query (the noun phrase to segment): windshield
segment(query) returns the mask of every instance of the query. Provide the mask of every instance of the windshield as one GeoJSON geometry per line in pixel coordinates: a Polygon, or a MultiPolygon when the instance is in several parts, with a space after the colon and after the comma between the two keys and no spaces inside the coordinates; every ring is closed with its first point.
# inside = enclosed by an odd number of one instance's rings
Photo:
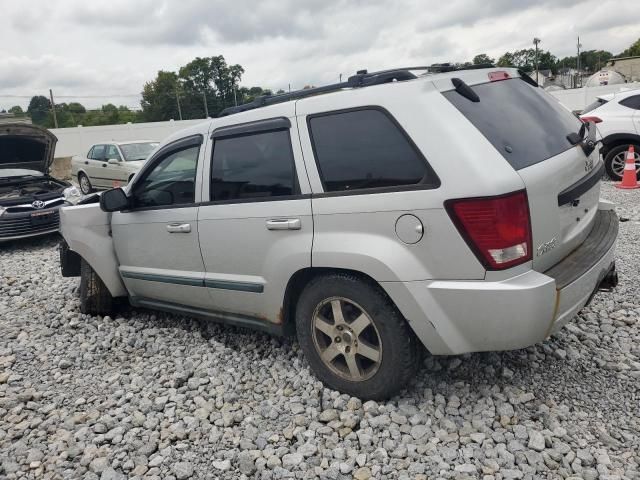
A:
{"type": "Polygon", "coordinates": [[[584,114],[594,110],[607,103],[607,100],[606,100],[599,98],[597,100],[587,106],[580,114],[584,114]]]}
{"type": "Polygon", "coordinates": [[[158,142],[143,142],[145,143],[140,143],[120,144],[120,149],[124,156],[124,161],[134,161],[145,160],[150,154],[159,144],[158,142]]]}
{"type": "Polygon", "coordinates": [[[516,170],[536,164],[572,148],[566,135],[578,131],[582,123],[556,100],[540,88],[534,87],[519,79],[511,79],[482,84],[471,87],[480,99],[475,103],[454,90],[442,93],[482,133],[516,170]]]}

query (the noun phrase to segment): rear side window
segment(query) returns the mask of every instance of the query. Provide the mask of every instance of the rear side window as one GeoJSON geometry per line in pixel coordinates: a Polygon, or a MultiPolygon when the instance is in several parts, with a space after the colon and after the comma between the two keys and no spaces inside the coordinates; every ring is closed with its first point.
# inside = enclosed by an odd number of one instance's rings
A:
{"type": "Polygon", "coordinates": [[[622,105],[633,109],[640,110],[640,95],[635,95],[622,100],[619,103],[622,105]]]}
{"type": "Polygon", "coordinates": [[[597,99],[582,110],[582,114],[585,114],[596,109],[603,105],[607,103],[607,100],[601,99],[599,98],[597,99]]]}
{"type": "Polygon", "coordinates": [[[288,129],[219,139],[215,140],[212,164],[211,185],[211,201],[217,201],[247,199],[255,199],[270,197],[290,196],[298,193],[294,162],[288,129]]]}
{"type": "Polygon", "coordinates": [[[515,170],[523,169],[573,148],[566,136],[573,132],[578,132],[581,124],[579,120],[552,97],[539,88],[530,85],[520,79],[511,79],[472,86],[473,91],[478,95],[480,102],[474,102],[453,90],[443,94],[493,145],[505,158],[515,170]]]}
{"type": "Polygon", "coordinates": [[[367,108],[355,110],[329,113],[310,117],[308,123],[315,155],[325,192],[352,191],[362,189],[407,186],[421,184],[434,187],[439,185],[438,179],[428,166],[425,160],[387,113],[379,109],[367,108]]]}

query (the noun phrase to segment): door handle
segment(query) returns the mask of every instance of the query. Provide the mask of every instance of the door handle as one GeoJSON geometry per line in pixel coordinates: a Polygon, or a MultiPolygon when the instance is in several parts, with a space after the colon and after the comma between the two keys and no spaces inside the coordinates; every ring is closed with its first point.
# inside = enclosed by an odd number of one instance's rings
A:
{"type": "Polygon", "coordinates": [[[166,228],[169,233],[190,233],[191,231],[191,225],[187,223],[183,224],[180,224],[177,223],[173,224],[168,224],[166,228]]]}
{"type": "Polygon", "coordinates": [[[87,161],[85,161],[84,164],[87,165],[90,163],[87,161]]]}
{"type": "Polygon", "coordinates": [[[301,230],[301,220],[297,218],[291,218],[289,219],[271,219],[266,221],[266,225],[268,230],[301,230]]]}

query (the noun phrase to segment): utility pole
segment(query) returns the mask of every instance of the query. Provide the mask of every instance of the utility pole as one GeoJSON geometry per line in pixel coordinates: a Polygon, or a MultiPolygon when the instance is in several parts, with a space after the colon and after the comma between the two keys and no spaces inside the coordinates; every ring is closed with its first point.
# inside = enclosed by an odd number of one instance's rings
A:
{"type": "Polygon", "coordinates": [[[536,78],[536,83],[540,84],[539,83],[539,75],[538,54],[538,44],[542,41],[538,38],[534,36],[533,42],[535,46],[535,58],[536,78]]]}
{"type": "Polygon", "coordinates": [[[52,111],[53,118],[54,120],[54,124],[55,128],[58,128],[58,125],[56,112],[54,100],[52,92],[52,89],[50,89],[50,99],[52,111]]]}
{"type": "Polygon", "coordinates": [[[339,83],[342,83],[342,73],[340,73],[339,76],[339,83]]]}
{"type": "Polygon", "coordinates": [[[580,86],[582,86],[582,80],[580,70],[581,64],[580,66],[581,61],[580,56],[580,49],[582,45],[581,46],[580,40],[578,35],[577,40],[577,70],[578,80],[576,83],[576,87],[578,87],[578,81],[580,86]]]}
{"type": "Polygon", "coordinates": [[[179,116],[179,120],[182,120],[182,115],[180,102],[179,98],[178,89],[176,85],[176,90],[175,90],[177,105],[179,116]]]}
{"type": "Polygon", "coordinates": [[[204,90],[203,92],[204,107],[205,113],[205,117],[209,119],[209,115],[207,101],[206,93],[204,90]]]}

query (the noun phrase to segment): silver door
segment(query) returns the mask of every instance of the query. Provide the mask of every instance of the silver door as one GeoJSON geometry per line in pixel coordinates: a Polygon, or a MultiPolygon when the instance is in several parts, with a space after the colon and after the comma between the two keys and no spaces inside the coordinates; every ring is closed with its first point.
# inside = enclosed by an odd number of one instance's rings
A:
{"type": "Polygon", "coordinates": [[[296,271],[310,266],[313,229],[309,186],[301,156],[295,123],[281,117],[275,123],[269,119],[252,123],[250,132],[246,126],[240,135],[234,135],[233,128],[213,132],[212,154],[207,155],[210,168],[203,182],[210,202],[201,204],[198,221],[198,232],[206,271],[205,282],[211,298],[211,309],[255,318],[274,323],[280,323],[284,292],[290,278],[296,271]]]}
{"type": "Polygon", "coordinates": [[[178,143],[174,149],[170,145],[159,151],[150,162],[150,166],[132,186],[129,192],[132,203],[131,211],[115,212],[112,218],[112,229],[116,253],[120,263],[119,269],[130,296],[140,300],[155,300],[162,303],[199,307],[207,306],[209,302],[208,294],[203,287],[204,267],[198,243],[197,221],[198,207],[195,199],[197,172],[199,163],[201,135],[197,141],[178,143]]]}
{"type": "Polygon", "coordinates": [[[94,188],[103,188],[108,185],[108,183],[102,171],[104,167],[101,166],[105,163],[106,145],[102,144],[98,144],[93,147],[91,155],[91,158],[87,158],[85,165],[85,170],[89,177],[91,183],[94,188]]]}
{"type": "Polygon", "coordinates": [[[105,186],[112,188],[114,188],[126,185],[127,181],[127,171],[124,166],[124,161],[116,145],[112,144],[108,144],[106,147],[105,159],[102,163],[102,167],[101,174],[104,179],[105,186]],[[113,162],[117,160],[117,164],[113,162]]]}

